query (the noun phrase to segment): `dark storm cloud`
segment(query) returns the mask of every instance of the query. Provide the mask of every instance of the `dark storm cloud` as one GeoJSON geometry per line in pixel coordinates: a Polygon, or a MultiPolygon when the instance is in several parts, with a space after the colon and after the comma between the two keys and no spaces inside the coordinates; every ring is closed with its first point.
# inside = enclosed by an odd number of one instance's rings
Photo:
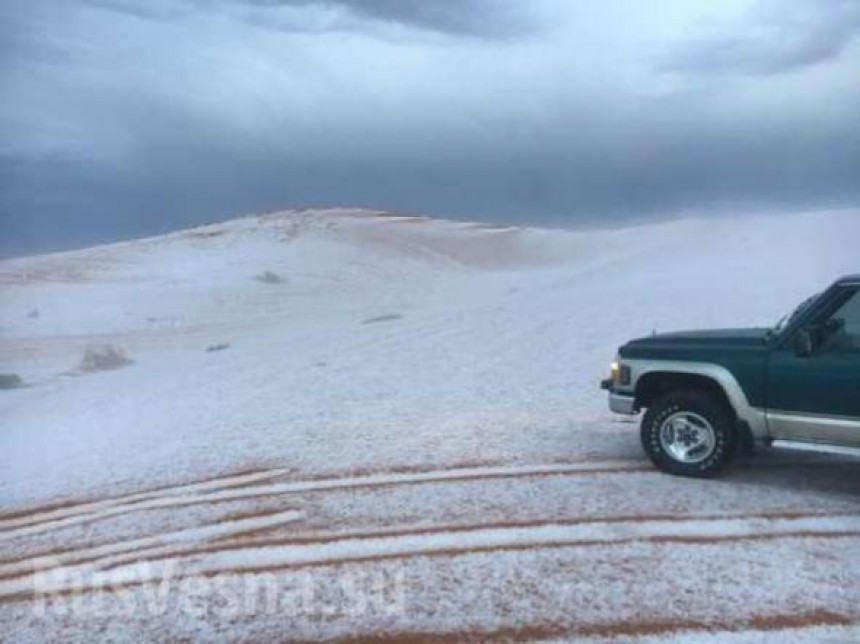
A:
{"type": "Polygon", "coordinates": [[[11,3],[0,3],[0,69],[10,66],[22,58],[51,58],[53,53],[57,53],[57,47],[51,42],[40,38],[35,28],[33,11],[23,4],[11,3]]]}
{"type": "Polygon", "coordinates": [[[148,2],[139,2],[135,0],[83,0],[83,3],[93,7],[133,16],[141,19],[157,21],[167,21],[177,19],[204,8],[203,3],[199,0],[152,0],[148,2]]]}
{"type": "Polygon", "coordinates": [[[700,73],[759,74],[767,75],[783,73],[807,66],[818,64],[840,56],[849,45],[860,36],[860,3],[856,0],[823,0],[819,2],[799,2],[795,0],[780,0],[779,4],[773,3],[764,4],[755,20],[744,27],[741,33],[719,34],[681,49],[665,61],[664,69],[700,73]]]}
{"type": "Polygon", "coordinates": [[[367,156],[342,156],[322,151],[311,157],[229,141],[213,144],[219,132],[198,127],[182,133],[179,126],[151,134],[132,171],[63,159],[29,162],[0,159],[0,184],[8,198],[0,200],[0,213],[11,215],[6,231],[19,253],[166,232],[181,226],[221,220],[238,214],[308,206],[369,208],[520,224],[558,225],[632,222],[642,218],[697,214],[840,207],[860,203],[860,134],[835,128],[791,136],[781,129],[704,131],[689,123],[676,128],[654,121],[623,125],[573,121],[559,124],[532,144],[506,147],[506,136],[489,146],[473,140],[428,151],[386,140],[367,156]],[[615,138],[607,140],[608,130],[614,130],[615,138]]]}
{"type": "Polygon", "coordinates": [[[527,13],[521,10],[522,2],[518,0],[435,0],[431,2],[424,0],[243,0],[252,5],[273,7],[287,5],[338,5],[358,15],[383,21],[394,22],[444,32],[485,36],[514,34],[522,30],[527,24],[527,13]]]}
{"type": "Polygon", "coordinates": [[[280,9],[317,7],[344,10],[355,17],[399,24],[446,33],[489,37],[514,35],[530,29],[532,25],[527,11],[523,10],[523,3],[516,0],[158,0],[145,4],[131,0],[88,0],[91,4],[144,18],[158,20],[176,19],[194,11],[210,11],[228,8],[244,8],[251,11],[245,16],[257,24],[297,31],[305,30],[317,31],[319,27],[294,19],[286,22],[277,14],[280,9]]]}

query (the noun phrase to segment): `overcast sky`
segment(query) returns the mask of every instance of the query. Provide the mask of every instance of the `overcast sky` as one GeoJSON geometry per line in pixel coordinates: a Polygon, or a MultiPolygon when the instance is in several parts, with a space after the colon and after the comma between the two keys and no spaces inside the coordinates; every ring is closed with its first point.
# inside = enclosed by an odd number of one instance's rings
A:
{"type": "Polygon", "coordinates": [[[347,205],[485,220],[573,226],[623,222],[637,218],[760,210],[793,210],[860,205],[860,0],[600,0],[8,0],[0,5],[0,253],[30,252],[153,233],[243,213],[310,205],[347,205]]]}

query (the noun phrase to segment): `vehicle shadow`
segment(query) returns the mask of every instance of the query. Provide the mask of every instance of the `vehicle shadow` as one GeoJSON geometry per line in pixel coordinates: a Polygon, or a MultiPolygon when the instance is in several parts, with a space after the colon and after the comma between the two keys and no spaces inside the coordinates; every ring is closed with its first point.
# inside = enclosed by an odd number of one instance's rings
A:
{"type": "Polygon", "coordinates": [[[860,459],[835,455],[803,453],[772,449],[760,449],[755,454],[737,458],[721,478],[726,481],[731,481],[782,488],[788,491],[807,491],[842,494],[857,498],[860,505],[860,459]]]}

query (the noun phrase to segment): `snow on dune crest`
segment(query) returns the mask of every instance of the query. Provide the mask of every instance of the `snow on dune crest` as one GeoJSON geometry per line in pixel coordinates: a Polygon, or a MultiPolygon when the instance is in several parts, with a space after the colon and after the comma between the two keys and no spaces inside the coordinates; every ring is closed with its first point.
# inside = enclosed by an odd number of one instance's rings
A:
{"type": "Polygon", "coordinates": [[[8,336],[73,335],[186,328],[198,325],[283,315],[287,308],[294,311],[310,299],[373,294],[418,283],[433,284],[452,272],[519,267],[557,262],[570,257],[571,246],[548,232],[494,227],[425,218],[390,216],[369,211],[332,210],[328,211],[292,211],[238,219],[151,238],[62,253],[0,262],[0,282],[5,290],[0,325],[8,336]],[[258,282],[282,284],[280,289],[261,288],[258,282]],[[25,318],[31,311],[38,311],[37,320],[25,318]]]}
{"type": "Polygon", "coordinates": [[[512,271],[560,266],[580,272],[638,257],[642,276],[655,276],[655,270],[703,272],[708,281],[719,281],[718,272],[807,263],[808,284],[829,280],[848,263],[845,258],[848,240],[860,238],[859,212],[851,211],[731,220],[686,220],[619,230],[582,232],[494,226],[369,211],[340,209],[289,211],[237,219],[145,239],[68,252],[0,262],[0,282],[5,290],[0,324],[7,335],[81,334],[169,326],[173,328],[231,318],[231,302],[244,302],[242,316],[271,315],[272,292],[254,293],[248,281],[255,276],[289,284],[276,297],[303,297],[396,288],[396,284],[433,283],[457,271],[512,271]],[[45,312],[36,323],[22,321],[26,312],[45,312]],[[112,287],[111,304],[104,302],[107,289],[112,287]],[[161,315],[146,314],[145,309],[161,309],[161,315]]]}
{"type": "MultiPolygon", "coordinates": [[[[729,251],[742,237],[760,253],[782,255],[785,242],[833,243],[858,233],[857,221],[860,211],[839,211],[721,220],[687,219],[621,229],[580,231],[502,226],[363,210],[331,209],[288,211],[245,217],[148,238],[47,255],[0,261],[0,284],[11,285],[50,282],[83,282],[101,279],[138,281],[143,276],[161,276],[183,281],[202,279],[213,269],[275,262],[309,275],[322,268],[334,272],[342,268],[352,268],[351,279],[364,278],[362,268],[369,264],[383,265],[387,262],[429,264],[435,267],[510,269],[615,258],[622,242],[628,252],[653,247],[652,242],[725,245],[729,251]]],[[[222,280],[235,271],[226,270],[212,276],[222,280]]],[[[816,255],[823,249],[812,247],[816,255]]]]}
{"type": "MultiPolygon", "coordinates": [[[[58,253],[0,261],[0,284],[11,284],[41,282],[82,282],[100,278],[135,279],[143,273],[191,278],[194,269],[207,269],[207,260],[214,265],[241,265],[242,261],[274,259],[284,261],[294,257],[296,266],[310,270],[321,265],[329,269],[348,264],[358,256],[379,262],[389,259],[408,264],[410,260],[442,267],[501,269],[579,260],[600,253],[599,240],[619,237],[619,231],[596,231],[580,232],[496,225],[372,211],[339,209],[287,211],[245,217],[174,232],[159,236],[58,253]],[[304,254],[307,246],[313,247],[314,253],[304,254]]],[[[668,227],[664,224],[640,227],[652,234],[668,227]]],[[[670,222],[668,228],[677,228],[686,222],[670,222]]],[[[361,270],[353,272],[353,278],[361,277],[361,270]]]]}

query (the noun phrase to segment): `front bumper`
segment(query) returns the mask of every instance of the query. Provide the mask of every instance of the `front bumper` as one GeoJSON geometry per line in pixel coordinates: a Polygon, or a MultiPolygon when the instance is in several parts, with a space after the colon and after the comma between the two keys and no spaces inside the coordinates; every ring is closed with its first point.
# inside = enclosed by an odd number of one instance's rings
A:
{"type": "Polygon", "coordinates": [[[621,393],[613,390],[614,382],[611,378],[601,382],[601,388],[609,392],[609,407],[612,412],[624,415],[634,415],[638,413],[635,403],[635,397],[632,392],[628,393],[621,393]]]}
{"type": "Polygon", "coordinates": [[[638,412],[635,405],[635,397],[631,394],[615,393],[617,392],[609,391],[609,408],[613,413],[632,416],[637,414],[638,412]]]}

